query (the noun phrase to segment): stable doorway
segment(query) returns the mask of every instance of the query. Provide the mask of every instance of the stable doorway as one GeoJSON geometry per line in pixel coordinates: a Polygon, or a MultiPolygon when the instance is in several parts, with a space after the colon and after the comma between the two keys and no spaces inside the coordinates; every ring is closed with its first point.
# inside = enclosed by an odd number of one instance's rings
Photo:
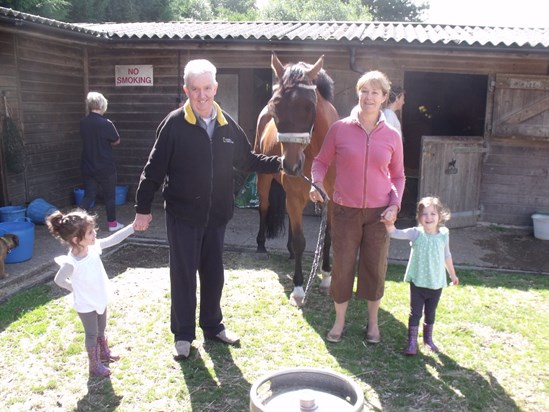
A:
{"type": "MultiPolygon", "coordinates": [[[[430,194],[439,195],[455,214],[477,215],[477,211],[468,209],[478,209],[478,192],[477,188],[480,184],[480,156],[483,152],[483,148],[488,88],[488,76],[447,73],[407,72],[404,79],[404,88],[406,92],[406,102],[403,108],[402,123],[404,142],[404,153],[407,181],[403,200],[402,217],[414,218],[416,204],[419,196],[430,194]],[[471,187],[471,199],[467,200],[467,205],[460,204],[464,196],[458,198],[458,194],[462,194],[465,187],[471,187]],[[461,159],[469,153],[478,153],[474,159],[461,159]],[[432,145],[435,141],[444,143],[443,146],[432,145]],[[455,147],[447,145],[455,141],[455,147]],[[437,151],[438,147],[444,147],[443,151],[437,151]],[[428,147],[424,142],[428,136],[428,147]]],[[[473,224],[474,219],[468,219],[467,224],[473,224]]]]}

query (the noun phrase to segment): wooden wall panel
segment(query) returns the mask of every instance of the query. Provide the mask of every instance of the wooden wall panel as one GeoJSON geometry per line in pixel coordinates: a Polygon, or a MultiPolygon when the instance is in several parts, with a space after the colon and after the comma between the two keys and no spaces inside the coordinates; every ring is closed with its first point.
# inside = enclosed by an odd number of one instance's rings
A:
{"type": "MultiPolygon", "coordinates": [[[[6,113],[6,109],[2,95],[5,95],[8,108],[10,115],[20,130],[22,127],[21,110],[19,102],[18,75],[16,54],[16,39],[14,35],[5,33],[0,33],[0,106],[1,110],[0,115],[0,144],[4,135],[3,126],[3,120],[6,113]]],[[[25,188],[25,173],[14,173],[8,170],[6,166],[5,159],[1,159],[0,184],[0,206],[5,205],[19,205],[24,203],[26,199],[25,188]]],[[[6,156],[0,149],[0,156],[6,156]]]]}
{"type": "Polygon", "coordinates": [[[542,210],[549,211],[549,142],[519,142],[500,139],[492,141],[483,166],[481,186],[482,221],[518,226],[528,226],[532,224],[530,217],[534,212],[542,210]]]}
{"type": "Polygon", "coordinates": [[[27,160],[26,178],[27,182],[25,201],[29,202],[39,197],[59,207],[69,206],[72,202],[72,191],[80,182],[79,164],[81,147],[79,136],[79,120],[83,114],[84,104],[84,69],[83,52],[81,46],[28,37],[22,35],[17,38],[17,61],[27,160]]]}
{"type": "MultiPolygon", "coordinates": [[[[177,107],[176,98],[181,96],[179,89],[181,83],[178,79],[178,50],[127,50],[123,52],[116,50],[89,48],[88,53],[89,69],[89,89],[103,93],[109,102],[108,110],[105,114],[115,125],[121,137],[121,144],[114,148],[118,171],[118,180],[120,184],[129,186],[129,198],[133,198],[139,178],[155,139],[156,128],[160,122],[169,112],[177,107]],[[153,86],[135,86],[115,87],[115,65],[153,65],[153,86]]],[[[155,196],[158,201],[162,196],[155,196]]]]}

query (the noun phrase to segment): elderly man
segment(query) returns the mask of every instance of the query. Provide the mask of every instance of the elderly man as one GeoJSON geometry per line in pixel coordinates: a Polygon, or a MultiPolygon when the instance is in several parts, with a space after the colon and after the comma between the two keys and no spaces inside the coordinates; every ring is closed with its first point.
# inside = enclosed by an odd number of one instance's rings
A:
{"type": "Polygon", "coordinates": [[[218,86],[215,66],[207,60],[189,60],[184,71],[184,90],[189,100],[181,107],[168,114],[158,127],[155,142],[141,176],[136,195],[136,205],[135,230],[146,230],[152,218],[151,207],[155,193],[162,185],[165,204],[167,234],[170,252],[171,311],[171,328],[175,341],[175,359],[189,358],[191,345],[196,336],[196,304],[197,271],[200,279],[200,298],[199,325],[205,337],[233,345],[239,343],[239,337],[225,329],[220,302],[224,283],[223,248],[226,225],[233,215],[233,167],[243,171],[255,171],[263,173],[274,173],[280,170],[280,158],[254,154],[242,129],[214,100],[218,86]]]}

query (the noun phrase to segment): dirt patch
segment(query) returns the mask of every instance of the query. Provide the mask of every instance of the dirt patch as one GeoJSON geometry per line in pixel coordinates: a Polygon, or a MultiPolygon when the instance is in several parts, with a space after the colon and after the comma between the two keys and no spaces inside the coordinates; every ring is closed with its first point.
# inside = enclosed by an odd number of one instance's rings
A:
{"type": "MultiPolygon", "coordinates": [[[[489,263],[494,268],[511,270],[519,268],[523,271],[549,273],[549,260],[547,253],[549,242],[536,239],[534,239],[532,235],[523,233],[508,233],[502,232],[496,237],[494,236],[489,239],[479,239],[475,240],[474,244],[485,251],[483,260],[489,263]]],[[[489,230],[498,230],[496,229],[486,229],[489,230]]]]}

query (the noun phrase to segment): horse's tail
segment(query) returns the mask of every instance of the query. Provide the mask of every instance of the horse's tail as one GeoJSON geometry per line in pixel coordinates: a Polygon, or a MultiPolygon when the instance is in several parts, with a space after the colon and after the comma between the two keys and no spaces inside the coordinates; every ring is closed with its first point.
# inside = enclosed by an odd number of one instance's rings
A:
{"type": "Polygon", "coordinates": [[[278,237],[280,235],[284,234],[285,230],[285,223],[286,205],[285,207],[286,199],[286,195],[284,189],[280,183],[273,179],[269,191],[269,206],[266,218],[266,237],[270,239],[278,237]]]}

